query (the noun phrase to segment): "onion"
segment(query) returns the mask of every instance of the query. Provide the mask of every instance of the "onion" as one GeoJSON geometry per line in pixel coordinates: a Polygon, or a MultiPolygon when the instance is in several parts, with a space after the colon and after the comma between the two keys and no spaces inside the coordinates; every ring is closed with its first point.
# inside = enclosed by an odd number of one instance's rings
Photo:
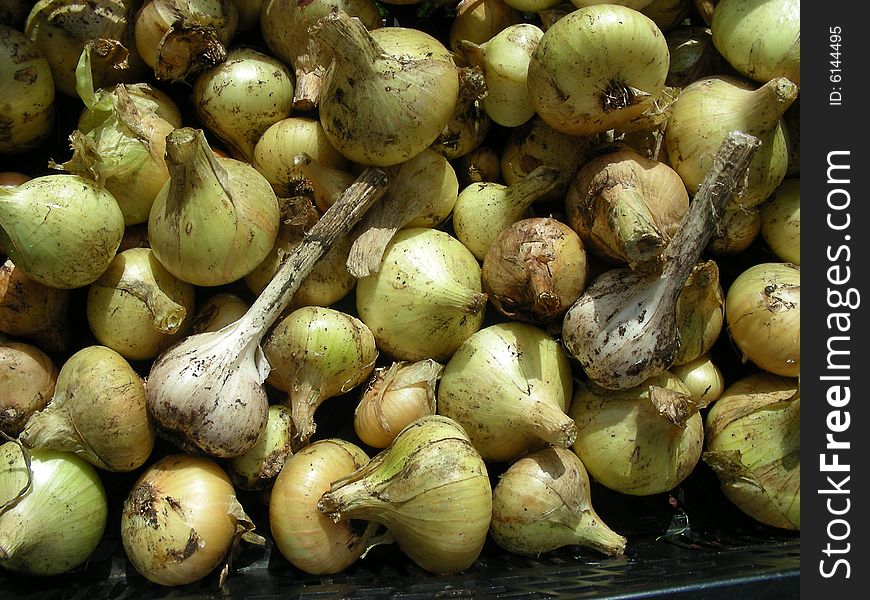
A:
{"type": "Polygon", "coordinates": [[[499,312],[515,320],[537,323],[554,322],[576,301],[585,289],[588,275],[586,254],[583,242],[574,230],[556,219],[536,217],[521,220],[509,226],[498,234],[484,257],[482,272],[483,289],[499,312]]]}
{"type": "Polygon", "coordinates": [[[254,526],[236,497],[235,491],[226,473],[211,459],[186,455],[169,455],[148,467],[138,479],[124,501],[121,518],[121,539],[127,557],[134,568],[149,581],[166,586],[178,586],[201,580],[223,563],[222,582],[228,568],[228,556],[239,539],[262,544],[263,539],[253,534],[254,526]]]}
{"type": "Polygon", "coordinates": [[[10,441],[0,446],[0,567],[16,572],[39,576],[50,576],[67,572],[85,563],[100,542],[106,526],[108,509],[105,490],[94,467],[70,453],[44,450],[27,450],[10,441]]]}
{"type": "Polygon", "coordinates": [[[170,177],[154,201],[148,221],[149,239],[154,255],[167,270],[180,280],[199,286],[217,286],[235,281],[245,276],[264,259],[275,242],[280,216],[277,198],[267,180],[247,163],[233,159],[216,157],[212,153],[202,130],[180,127],[167,136],[167,158],[170,177]]]}
{"type": "Polygon", "coordinates": [[[250,491],[269,489],[281,471],[286,461],[291,454],[291,443],[293,432],[292,416],[290,408],[282,405],[270,405],[268,411],[267,424],[255,445],[245,453],[229,460],[226,465],[228,476],[238,488],[250,491]]]}
{"type": "Polygon", "coordinates": [[[440,134],[430,147],[448,159],[455,159],[470,153],[483,142],[491,129],[492,120],[483,109],[483,99],[487,95],[486,82],[480,67],[463,67],[458,69],[459,77],[459,94],[451,117],[440,134]]]}
{"type": "Polygon", "coordinates": [[[761,372],[744,377],[728,387],[722,396],[711,408],[706,419],[707,441],[703,459],[717,475],[724,493],[737,507],[757,521],[776,527],[792,530],[800,530],[800,394],[796,381],[761,372]]]}
{"type": "Polygon", "coordinates": [[[190,330],[192,334],[217,331],[225,326],[235,322],[243,316],[250,306],[248,302],[239,296],[231,292],[217,292],[200,305],[191,323],[190,330]]]}
{"type": "Polygon", "coordinates": [[[491,148],[487,146],[480,146],[457,160],[457,176],[460,181],[460,188],[463,189],[473,183],[489,182],[498,183],[503,183],[498,154],[491,148]]]}
{"type": "Polygon", "coordinates": [[[630,495],[645,496],[669,491],[681,483],[693,470],[700,459],[704,439],[703,420],[686,387],[676,376],[666,371],[635,387],[611,392],[592,383],[577,383],[569,414],[576,424],[577,434],[573,447],[594,480],[615,491],[630,495]]]}
{"type": "Polygon", "coordinates": [[[799,178],[784,180],[769,199],[761,207],[761,234],[765,242],[780,260],[800,266],[800,182],[799,178]]]}
{"type": "Polygon", "coordinates": [[[758,206],[747,208],[740,205],[736,205],[727,209],[720,220],[717,228],[708,245],[709,252],[718,255],[729,255],[738,254],[749,248],[760,233],[762,224],[760,211],[758,206]]]}
{"type": "Polygon", "coordinates": [[[27,276],[47,286],[66,289],[86,286],[98,278],[111,262],[120,243],[124,230],[123,215],[112,194],[86,179],[70,173],[37,177],[11,189],[0,187],[0,244],[13,262],[27,276]]]}
{"type": "Polygon", "coordinates": [[[294,111],[312,111],[319,105],[323,76],[333,57],[332,51],[315,36],[309,35],[308,29],[335,8],[359,19],[369,31],[381,26],[381,16],[375,3],[371,0],[307,0],[303,2],[296,0],[264,0],[260,20],[260,28],[262,37],[272,54],[294,69],[296,85],[293,103],[294,111]]]}
{"type": "Polygon", "coordinates": [[[684,365],[709,352],[719,338],[724,320],[725,301],[717,263],[711,260],[695,265],[679,294],[675,311],[677,325],[680,336],[680,345],[672,365],[684,365]]]}
{"type": "Polygon", "coordinates": [[[379,349],[396,360],[418,360],[429,358],[440,361],[449,357],[463,341],[480,328],[483,322],[487,296],[481,291],[481,269],[476,259],[457,239],[442,231],[428,228],[409,228],[397,232],[387,247],[380,270],[376,274],[359,279],[356,288],[356,306],[359,316],[374,334],[379,349]]]}
{"type": "Polygon", "coordinates": [[[368,327],[357,318],[335,309],[319,307],[301,307],[283,318],[270,330],[263,345],[263,352],[272,368],[266,381],[274,387],[288,394],[288,403],[291,407],[294,427],[293,437],[294,447],[306,445],[316,429],[313,413],[325,400],[348,392],[365,381],[373,371],[377,353],[374,337],[368,327]]]}
{"type": "Polygon", "coordinates": [[[0,115],[0,155],[22,153],[35,148],[47,138],[54,128],[55,106],[55,88],[48,62],[34,43],[17,30],[0,23],[0,115]]]}
{"type": "Polygon", "coordinates": [[[720,72],[722,59],[714,46],[711,32],[709,28],[695,25],[685,25],[669,31],[666,35],[670,56],[670,62],[666,85],[682,88],[697,80],[720,72]]]}
{"type": "Polygon", "coordinates": [[[448,46],[454,51],[458,51],[458,43],[463,40],[478,44],[482,44],[510,25],[519,24],[522,20],[522,15],[520,11],[510,6],[503,0],[460,0],[454,8],[455,14],[450,24],[448,46]]]}
{"type": "Polygon", "coordinates": [[[484,459],[490,461],[510,461],[527,451],[549,444],[567,447],[573,443],[576,432],[573,422],[565,413],[571,400],[572,377],[567,355],[557,340],[539,328],[529,324],[510,322],[491,325],[480,330],[467,339],[448,361],[438,387],[437,404],[438,413],[454,420],[464,428],[475,447],[484,459]]]}
{"type": "Polygon", "coordinates": [[[361,448],[344,440],[331,438],[313,442],[288,458],[272,489],[269,505],[269,521],[275,545],[283,556],[300,570],[317,575],[339,573],[357,561],[375,541],[378,525],[371,523],[362,528],[352,521],[334,522],[318,510],[317,504],[323,494],[329,491],[331,483],[354,472],[368,462],[369,458],[361,448]]]}
{"type": "Polygon", "coordinates": [[[229,52],[224,62],[200,74],[196,79],[193,90],[193,103],[201,122],[225,144],[234,158],[248,162],[253,162],[255,145],[267,128],[288,116],[291,111],[294,87],[291,73],[283,63],[272,57],[249,48],[238,48],[229,52]]]}
{"type": "Polygon", "coordinates": [[[321,496],[317,508],[337,522],[353,519],[361,519],[383,524],[404,552],[421,568],[437,574],[453,574],[468,568],[480,554],[487,536],[492,510],[492,492],[486,466],[461,427],[446,417],[431,415],[420,418],[401,431],[391,445],[354,472],[332,483],[330,490],[321,496]]]}
{"type": "Polygon", "coordinates": [[[528,556],[536,556],[567,545],[577,545],[592,548],[606,555],[617,556],[624,553],[626,539],[609,528],[596,513],[591,503],[589,478],[582,462],[572,450],[558,447],[549,447],[531,453],[517,460],[501,475],[493,491],[493,513],[490,528],[491,536],[498,545],[510,552],[528,556]]]}
{"type": "Polygon", "coordinates": [[[725,301],[725,313],[729,334],[745,361],[750,360],[764,370],[786,377],[797,377],[800,372],[800,267],[789,263],[762,263],[751,266],[736,277],[728,289],[725,301]]]}
{"type": "Polygon", "coordinates": [[[662,33],[651,19],[634,9],[611,4],[603,4],[578,9],[562,18],[548,28],[532,56],[528,70],[528,86],[536,112],[553,128],[572,135],[588,135],[603,132],[623,124],[652,107],[651,101],[663,88],[668,69],[669,58],[667,45],[662,33]]]}
{"type": "Polygon", "coordinates": [[[681,365],[672,367],[671,372],[681,380],[692,398],[699,406],[704,407],[716,401],[723,392],[725,383],[723,374],[710,358],[708,354],[704,354],[693,360],[681,365]]]}
{"type": "Polygon", "coordinates": [[[50,400],[54,392],[58,371],[52,359],[36,346],[24,343],[3,341],[0,345],[0,431],[8,436],[17,436],[23,429],[29,418],[36,412],[43,409],[50,400]]]}
{"type": "Polygon", "coordinates": [[[13,264],[11,260],[7,259],[0,267],[0,332],[28,339],[40,348],[50,352],[65,351],[71,341],[72,336],[68,318],[70,298],[71,294],[69,290],[49,287],[31,279],[13,264]]]}
{"type": "Polygon", "coordinates": [[[691,3],[690,0],[652,0],[651,2],[639,9],[644,14],[652,19],[663,32],[667,32],[684,22],[689,12],[691,3]]]}
{"type": "Polygon", "coordinates": [[[433,143],[451,118],[459,91],[458,73],[449,51],[435,38],[419,30],[400,27],[379,28],[369,33],[361,21],[353,19],[340,10],[322,18],[308,31],[335,52],[335,59],[325,74],[319,109],[320,119],[327,137],[336,148],[349,159],[362,164],[380,166],[395,165],[412,157],[433,143]]]}
{"type": "Polygon", "coordinates": [[[159,262],[150,248],[132,248],[117,254],[105,272],[89,286],[86,307],[88,324],[99,343],[111,348],[129,360],[152,359],[183,336],[189,328],[194,308],[195,296],[194,286],[175,277],[159,262]]]}
{"type": "Polygon", "coordinates": [[[128,472],[142,466],[150,456],[155,443],[156,428],[146,409],[144,382],[129,363],[118,353],[104,346],[88,346],[76,352],[61,367],[51,400],[47,407],[30,418],[20,439],[30,447],[73,452],[98,468],[115,472],[128,472]]]}

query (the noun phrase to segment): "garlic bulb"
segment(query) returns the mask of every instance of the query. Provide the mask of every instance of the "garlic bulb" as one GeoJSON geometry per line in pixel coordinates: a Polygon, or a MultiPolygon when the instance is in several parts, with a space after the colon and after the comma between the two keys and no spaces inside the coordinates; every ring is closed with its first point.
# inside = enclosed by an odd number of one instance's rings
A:
{"type": "Polygon", "coordinates": [[[272,54],[294,69],[295,85],[293,109],[297,111],[313,111],[319,104],[323,76],[333,57],[332,51],[315,36],[309,35],[308,28],[335,9],[339,9],[351,16],[358,18],[369,31],[381,26],[381,16],[375,3],[371,0],[309,0],[302,2],[295,0],[264,0],[261,13],[260,26],[262,37],[272,54]]]}
{"type": "Polygon", "coordinates": [[[7,258],[0,266],[0,332],[19,337],[25,338],[45,351],[52,352],[65,351],[70,344],[72,336],[69,324],[69,309],[71,294],[69,290],[49,287],[28,277],[7,258]]]}
{"type": "Polygon", "coordinates": [[[549,444],[567,447],[573,443],[576,434],[574,422],[565,414],[571,400],[572,378],[568,357],[557,340],[538,327],[525,323],[507,322],[488,326],[469,337],[448,361],[438,387],[437,398],[437,412],[454,420],[464,428],[475,447],[484,459],[490,461],[510,461],[527,451],[549,444]]]}
{"type": "Polygon", "coordinates": [[[227,52],[226,48],[235,36],[238,28],[238,11],[232,0],[147,0],[137,14],[135,22],[135,41],[137,50],[146,64],[153,69],[157,78],[173,82],[192,81],[202,71],[226,60],[227,52]]]}
{"type": "Polygon", "coordinates": [[[450,419],[437,415],[430,415],[419,419],[402,430],[392,444],[355,472],[332,483],[330,490],[323,494],[318,504],[319,510],[337,522],[349,519],[362,519],[383,524],[404,552],[421,568],[437,574],[452,574],[466,569],[478,558],[486,539],[492,512],[492,492],[486,466],[461,427],[450,419]]]}
{"type": "Polygon", "coordinates": [[[133,82],[143,78],[147,69],[134,44],[133,24],[139,4],[138,0],[96,0],[92,2],[81,0],[40,0],[34,4],[27,18],[23,31],[37,46],[51,68],[53,82],[56,90],[72,98],[76,97],[76,67],[86,43],[102,40],[100,54],[105,54],[103,58],[95,57],[95,62],[105,63],[98,67],[94,85],[99,88],[108,87],[121,82],[133,82]],[[121,57],[115,56],[120,51],[121,57]]]}
{"type": "Polygon", "coordinates": [[[589,382],[575,383],[575,393],[568,413],[576,423],[577,435],[573,447],[594,480],[615,491],[626,494],[641,496],[666,492],[680,484],[692,471],[700,459],[704,440],[703,420],[686,387],[676,376],[667,371],[644,381],[640,386],[618,391],[607,390],[589,382]]]}
{"type": "Polygon", "coordinates": [[[154,201],[148,223],[150,245],[156,257],[177,279],[199,286],[217,286],[235,281],[245,276],[265,258],[275,242],[280,216],[277,198],[267,180],[248,164],[234,159],[216,157],[211,151],[202,129],[180,128],[167,135],[167,161],[171,176],[154,201]]]}
{"type": "Polygon", "coordinates": [[[778,77],[785,77],[799,85],[800,81],[800,0],[718,0],[713,12],[711,26],[713,41],[718,51],[737,71],[753,80],[764,83],[778,77]]]}
{"type": "Polygon", "coordinates": [[[94,467],[71,453],[45,450],[26,450],[13,441],[0,445],[0,559],[0,569],[36,576],[50,576],[67,572],[85,563],[97,547],[106,528],[108,509],[105,489],[94,467]]]}
{"type": "Polygon", "coordinates": [[[784,180],[769,199],[761,206],[761,236],[770,248],[782,261],[800,265],[800,178],[790,178],[784,180]]]}
{"type": "Polygon", "coordinates": [[[679,175],[666,164],[645,158],[628,147],[615,147],[612,152],[603,153],[582,166],[570,186],[564,200],[568,222],[590,250],[607,259],[628,265],[631,269],[652,271],[659,268],[664,249],[675,235],[689,209],[689,196],[679,175]]]}
{"type": "Polygon", "coordinates": [[[0,126],[3,132],[0,138],[0,155],[23,153],[35,148],[45,140],[54,128],[55,106],[55,88],[49,64],[35,44],[18,30],[0,23],[0,91],[0,126]]]}
{"type": "MultiPolygon", "coordinates": [[[[262,544],[263,539],[253,533],[254,526],[239,502],[229,478],[217,463],[208,458],[177,454],[166,456],[148,467],[137,480],[124,501],[121,516],[121,540],[127,557],[134,568],[149,581],[165,586],[178,586],[198,581],[227,561],[230,553],[241,539],[262,544]]],[[[224,566],[221,583],[228,567],[224,566]]]]}
{"type": "Polygon", "coordinates": [[[580,363],[588,377],[598,385],[611,389],[625,389],[638,385],[651,376],[661,373],[673,363],[680,345],[680,333],[676,319],[676,305],[686,280],[693,269],[727,203],[741,182],[758,143],[757,139],[739,132],[733,132],[722,145],[700,191],[693,201],[684,223],[665,250],[665,259],[662,271],[645,274],[627,269],[613,269],[597,277],[565,315],[562,326],[562,338],[566,348],[580,363]]]}
{"type": "Polygon", "coordinates": [[[723,291],[719,276],[719,267],[715,261],[711,260],[696,264],[687,278],[677,300],[675,312],[677,325],[680,336],[680,346],[671,366],[686,364],[709,352],[719,337],[724,321],[725,303],[723,291]]]}
{"type": "Polygon", "coordinates": [[[604,554],[613,556],[623,555],[626,539],[609,528],[597,514],[591,503],[589,478],[582,462],[572,450],[558,447],[549,447],[531,453],[518,459],[502,474],[493,490],[493,511],[490,532],[495,542],[504,549],[520,555],[536,556],[567,545],[577,545],[592,548],[604,554]]]}
{"type": "Polygon", "coordinates": [[[414,362],[394,362],[388,367],[376,368],[361,395],[359,403],[354,412],[354,430],[362,442],[374,448],[387,448],[403,428],[419,418],[436,413],[436,402],[435,389],[445,366],[431,359],[414,362]]]}
{"type": "Polygon", "coordinates": [[[800,267],[789,263],[761,263],[752,266],[739,274],[728,289],[725,300],[725,314],[729,334],[745,361],[750,360],[764,370],[786,377],[797,377],[800,371],[800,267]]]}
{"type": "Polygon", "coordinates": [[[105,272],[89,286],[86,304],[87,321],[99,344],[110,347],[129,360],[153,359],[162,351],[185,335],[189,327],[195,305],[195,287],[175,277],[159,262],[150,248],[131,248],[116,255],[105,272]]]}
{"type": "Polygon", "coordinates": [[[429,228],[409,228],[398,231],[388,245],[379,272],[358,280],[356,288],[356,308],[361,319],[374,334],[379,349],[395,360],[421,360],[427,358],[440,361],[446,360],[464,340],[480,328],[483,323],[487,297],[482,291],[480,265],[467,248],[446,232],[429,228]]]}
{"type": "Polygon", "coordinates": [[[291,453],[291,442],[293,431],[292,417],[290,408],[282,405],[270,405],[268,411],[267,422],[262,433],[254,446],[242,455],[229,459],[226,464],[227,474],[238,488],[250,491],[267,489],[271,487],[291,453]]]}
{"type": "Polygon", "coordinates": [[[388,166],[400,163],[414,156],[432,144],[447,124],[452,115],[459,91],[458,73],[449,51],[435,38],[419,30],[400,27],[379,28],[369,33],[360,20],[351,18],[341,10],[322,17],[309,31],[334,52],[335,58],[325,74],[319,108],[320,119],[327,137],[338,150],[351,160],[365,165],[388,166]]]}
{"type": "Polygon", "coordinates": [[[292,106],[294,83],[289,69],[279,60],[249,48],[237,48],[229,52],[224,62],[200,74],[195,81],[192,98],[196,112],[202,123],[224,143],[233,157],[251,163],[253,159],[256,143],[268,127],[289,116],[292,106]]]}
{"type": "Polygon", "coordinates": [[[792,530],[800,530],[800,395],[797,381],[759,371],[732,383],[709,411],[706,419],[707,437],[703,459],[714,471],[726,496],[741,510],[756,520],[772,526],[792,530]]]}
{"type": "Polygon", "coordinates": [[[482,44],[510,25],[519,24],[522,20],[521,11],[514,8],[502,0],[459,0],[454,9],[455,15],[450,24],[448,44],[451,50],[458,51],[458,43],[463,40],[478,44],[482,44]]]}
{"type": "Polygon", "coordinates": [[[120,354],[104,346],[88,346],[76,352],[61,367],[51,400],[47,407],[30,418],[20,439],[29,447],[73,452],[98,468],[115,472],[128,472],[142,466],[150,457],[156,438],[155,424],[147,412],[144,381],[120,354]]]}
{"type": "Polygon", "coordinates": [[[318,502],[323,494],[329,492],[331,483],[351,474],[369,462],[369,458],[363,450],[354,444],[338,438],[329,438],[311,443],[289,457],[274,483],[269,502],[269,521],[275,545],[283,556],[301,571],[317,575],[339,573],[354,563],[375,543],[379,526],[373,522],[361,527],[359,522],[351,520],[335,522],[318,510],[318,502]]]}
{"type": "Polygon", "coordinates": [[[708,354],[703,354],[697,358],[682,365],[672,367],[670,371],[681,380],[695,403],[702,407],[708,406],[717,400],[723,394],[725,383],[724,376],[708,354]]]}
{"type": "Polygon", "coordinates": [[[584,245],[577,233],[567,225],[553,218],[535,217],[518,221],[504,229],[498,234],[484,257],[482,269],[483,288],[496,310],[512,319],[535,323],[548,323],[556,320],[576,301],[586,288],[589,273],[584,245]]]}
{"type": "Polygon", "coordinates": [[[457,43],[458,52],[472,65],[480,66],[483,70],[486,83],[487,94],[483,99],[483,107],[486,113],[495,123],[507,127],[516,127],[528,121],[535,113],[527,84],[528,65],[532,55],[543,35],[543,31],[531,22],[510,25],[494,35],[491,39],[479,44],[464,39],[457,43]]]}
{"type": "Polygon", "coordinates": [[[54,393],[58,371],[51,357],[37,347],[30,344],[16,342],[0,341],[0,431],[9,437],[17,436],[23,429],[28,420],[34,413],[43,409],[54,393]]]}
{"type": "Polygon", "coordinates": [[[326,399],[343,394],[365,381],[373,371],[377,353],[375,339],[368,327],[355,317],[335,309],[311,306],[297,309],[279,321],[269,332],[263,345],[263,352],[272,368],[266,381],[274,387],[288,394],[288,402],[292,411],[294,448],[306,445],[316,429],[313,413],[326,399]]]}
{"type": "Polygon", "coordinates": [[[560,19],[546,30],[531,58],[527,75],[528,87],[536,112],[553,128],[571,135],[591,135],[612,129],[638,116],[651,107],[651,100],[662,90],[667,75],[669,58],[665,37],[653,21],[635,9],[610,4],[580,8],[560,19]]]}
{"type": "Polygon", "coordinates": [[[68,289],[86,286],[98,278],[111,262],[120,243],[124,230],[123,215],[114,197],[106,190],[87,179],[71,174],[57,174],[34,178],[12,189],[0,188],[0,245],[18,268],[29,277],[49,287],[68,289]]]}
{"type": "Polygon", "coordinates": [[[665,135],[665,142],[671,166],[680,174],[690,194],[697,193],[702,179],[709,170],[714,152],[730,132],[737,130],[759,138],[761,144],[752,161],[746,183],[732,201],[745,207],[757,206],[769,196],[784,178],[788,162],[788,147],[781,120],[782,115],[798,95],[796,84],[782,77],[776,78],[756,89],[741,80],[727,76],[711,76],[693,82],[684,88],[675,102],[665,135]]]}
{"type": "Polygon", "coordinates": [[[456,200],[452,216],[452,223],[456,238],[465,245],[478,261],[482,261],[496,236],[505,228],[526,216],[531,205],[553,189],[559,177],[559,170],[549,166],[539,166],[520,181],[510,185],[488,182],[474,183],[461,190],[456,200]]]}
{"type": "Polygon", "coordinates": [[[716,231],[708,244],[708,252],[717,255],[731,255],[740,253],[749,248],[758,236],[761,230],[762,221],[759,206],[746,208],[740,205],[733,205],[727,209],[720,220],[716,231]]]}
{"type": "Polygon", "coordinates": [[[347,260],[348,272],[358,279],[378,272],[387,246],[397,231],[402,228],[435,227],[446,221],[454,209],[459,191],[459,185],[455,171],[447,159],[432,149],[427,148],[401,164],[384,198],[365,215],[358,228],[359,232],[353,241],[347,260]]]}

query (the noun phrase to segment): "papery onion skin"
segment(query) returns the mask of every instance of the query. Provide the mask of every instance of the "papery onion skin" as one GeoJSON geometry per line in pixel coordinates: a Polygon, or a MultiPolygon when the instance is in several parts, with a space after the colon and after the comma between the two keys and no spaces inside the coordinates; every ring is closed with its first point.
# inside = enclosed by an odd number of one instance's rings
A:
{"type": "Polygon", "coordinates": [[[437,412],[455,421],[463,427],[484,460],[498,462],[510,461],[527,451],[549,444],[567,447],[574,442],[576,431],[574,422],[565,414],[571,401],[573,387],[571,369],[567,355],[557,340],[538,327],[526,323],[510,322],[491,325],[473,334],[460,346],[447,363],[438,387],[437,398],[437,412]]]}
{"type": "Polygon", "coordinates": [[[644,496],[669,491],[683,481],[693,470],[700,459],[704,441],[703,418],[689,403],[689,392],[677,377],[667,371],[649,379],[639,386],[616,392],[603,389],[592,383],[576,383],[574,397],[568,412],[577,425],[577,437],[573,447],[594,480],[615,491],[629,495],[644,496]],[[675,408],[683,413],[674,421],[660,412],[652,400],[653,393],[663,393],[666,402],[673,402],[675,408]]]}
{"type": "Polygon", "coordinates": [[[745,360],[750,360],[764,370],[786,377],[797,377],[800,372],[800,267],[789,263],[761,263],[744,270],[732,283],[725,297],[725,314],[729,334],[745,360]]]}
{"type": "Polygon", "coordinates": [[[54,392],[58,371],[51,357],[36,346],[24,343],[0,341],[0,431],[11,437],[19,434],[32,414],[43,409],[50,400],[54,392]]]}
{"type": "Polygon", "coordinates": [[[121,519],[121,540],[127,557],[134,568],[149,581],[166,586],[179,586],[197,581],[205,577],[225,560],[240,532],[253,529],[236,497],[231,481],[215,461],[202,457],[175,454],[166,456],[146,469],[135,483],[123,504],[121,519]]]}
{"type": "MultiPolygon", "coordinates": [[[[67,572],[81,565],[91,556],[102,538],[107,523],[108,507],[106,492],[95,468],[77,456],[64,452],[34,449],[30,451],[33,485],[18,502],[0,514],[0,568],[31,575],[50,576],[67,572]]],[[[24,488],[27,481],[26,465],[19,446],[11,441],[0,446],[0,502],[6,503],[12,499],[24,488]]]]}
{"type": "Polygon", "coordinates": [[[579,9],[560,19],[545,32],[532,56],[528,71],[528,86],[536,112],[553,128],[571,135],[589,135],[603,132],[627,122],[650,108],[649,99],[655,97],[662,89],[668,72],[669,54],[664,36],[652,20],[636,10],[616,5],[598,5],[579,9]]]}
{"type": "Polygon", "coordinates": [[[317,508],[317,503],[324,492],[329,491],[331,483],[348,475],[368,463],[369,458],[361,448],[350,442],[335,437],[313,442],[288,458],[273,486],[269,504],[269,521],[276,546],[283,556],[296,567],[305,572],[318,575],[339,573],[357,561],[368,547],[376,527],[369,526],[360,534],[352,522],[345,521],[336,523],[317,508]]]}
{"type": "Polygon", "coordinates": [[[441,361],[449,357],[464,340],[482,326],[487,298],[482,290],[480,265],[471,253],[457,240],[443,231],[427,228],[409,228],[398,231],[388,246],[379,273],[358,280],[356,288],[356,307],[361,319],[372,330],[380,350],[397,360],[418,360],[429,358],[441,361]]]}

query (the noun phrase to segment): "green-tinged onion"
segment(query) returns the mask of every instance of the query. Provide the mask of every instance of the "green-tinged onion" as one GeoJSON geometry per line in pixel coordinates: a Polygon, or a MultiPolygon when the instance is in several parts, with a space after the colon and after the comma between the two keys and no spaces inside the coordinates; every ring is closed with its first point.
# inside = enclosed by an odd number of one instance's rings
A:
{"type": "Polygon", "coordinates": [[[291,411],[289,407],[281,405],[273,405],[269,407],[266,425],[256,444],[249,450],[240,456],[230,459],[227,463],[227,473],[236,486],[244,490],[261,490],[270,488],[291,454],[291,444],[293,429],[291,411]]]}
{"type": "Polygon", "coordinates": [[[800,265],[800,178],[790,178],[784,180],[769,199],[761,207],[761,236],[773,252],[783,261],[800,265]]]}

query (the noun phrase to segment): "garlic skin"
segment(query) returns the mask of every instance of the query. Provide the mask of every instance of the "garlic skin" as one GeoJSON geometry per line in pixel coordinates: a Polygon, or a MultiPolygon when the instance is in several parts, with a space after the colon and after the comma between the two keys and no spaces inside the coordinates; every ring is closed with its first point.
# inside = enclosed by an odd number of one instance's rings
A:
{"type": "Polygon", "coordinates": [[[36,346],[30,344],[0,340],[0,432],[14,438],[23,430],[29,418],[36,412],[43,409],[53,396],[58,375],[58,371],[51,357],[36,346]]]}
{"type": "Polygon", "coordinates": [[[237,488],[249,491],[263,490],[270,488],[291,454],[292,424],[292,416],[289,407],[281,405],[271,405],[268,410],[267,424],[255,445],[242,455],[229,459],[226,464],[227,473],[237,488]]]}
{"type": "Polygon", "coordinates": [[[573,443],[576,433],[575,424],[566,414],[571,398],[573,385],[570,364],[566,354],[557,340],[535,325],[514,322],[489,325],[469,337],[447,362],[437,392],[437,412],[461,425],[484,460],[498,462],[512,461],[525,452],[549,444],[567,447],[573,443]]]}
{"type": "Polygon", "coordinates": [[[708,413],[706,419],[707,439],[703,459],[715,472],[727,497],[744,512],[756,520],[772,526],[792,530],[800,530],[800,395],[797,381],[763,372],[759,372],[745,377],[730,385],[708,413]]]}
{"type": "Polygon", "coordinates": [[[359,279],[356,288],[356,307],[360,318],[374,334],[379,350],[394,359],[414,361],[429,358],[439,361],[448,359],[462,342],[482,327],[487,297],[482,291],[480,265],[467,248],[446,232],[429,228],[407,228],[397,232],[387,247],[380,269],[376,274],[359,279]]]}
{"type": "Polygon", "coordinates": [[[680,174],[690,194],[697,194],[702,178],[710,169],[715,151],[730,132],[736,130],[759,138],[761,145],[752,160],[746,183],[731,201],[744,207],[753,207],[764,201],[784,179],[788,165],[788,146],[781,117],[798,96],[798,87],[786,78],[778,77],[758,88],[734,77],[717,75],[694,81],[684,88],[674,104],[665,135],[665,142],[670,164],[680,174]]]}
{"type": "Polygon", "coordinates": [[[87,346],[73,354],[61,367],[51,400],[47,407],[30,418],[20,439],[30,447],[73,452],[98,468],[113,472],[128,472],[142,466],[150,456],[156,440],[156,426],[147,411],[144,381],[120,354],[106,346],[87,346]]]}
{"type": "Polygon", "coordinates": [[[194,286],[175,277],[158,261],[150,248],[132,248],[117,254],[107,269],[88,289],[86,310],[89,327],[99,343],[116,351],[129,360],[153,359],[163,350],[180,339],[188,330],[195,305],[195,291],[194,286]]]}
{"type": "Polygon", "coordinates": [[[0,123],[3,133],[0,143],[0,155],[23,153],[35,148],[49,136],[54,127],[55,105],[55,87],[48,61],[43,57],[36,44],[19,31],[0,22],[0,91],[0,113],[0,123]]]}
{"type": "Polygon", "coordinates": [[[354,412],[354,430],[362,442],[374,448],[387,448],[402,429],[419,418],[436,413],[436,386],[445,366],[431,359],[413,362],[402,361],[393,363],[388,367],[376,368],[361,395],[359,403],[354,412]]]}
{"type": "Polygon", "coordinates": [[[644,496],[665,492],[674,488],[690,474],[700,459],[704,440],[703,420],[684,383],[668,371],[644,381],[637,387],[619,391],[610,391],[591,383],[575,383],[575,393],[568,413],[576,423],[577,435],[573,447],[594,480],[615,491],[629,495],[644,496]]]}
{"type": "Polygon", "coordinates": [[[270,494],[269,509],[269,521],[275,545],[284,557],[303,572],[318,575],[339,573],[355,563],[370,547],[378,542],[375,535],[380,527],[371,522],[363,529],[354,521],[335,522],[318,509],[318,502],[323,494],[329,492],[331,483],[349,475],[369,462],[369,458],[363,450],[350,442],[335,437],[312,442],[289,457],[277,478],[270,494]]]}
{"type": "Polygon", "coordinates": [[[651,100],[662,90],[667,75],[669,56],[665,37],[653,21],[633,8],[609,4],[602,4],[577,9],[557,21],[544,33],[529,63],[527,80],[535,111],[553,128],[571,135],[592,135],[612,129],[640,115],[651,107],[651,100]]]}
{"type": "Polygon", "coordinates": [[[626,264],[634,270],[655,270],[661,262],[664,249],[674,236],[689,208],[689,197],[680,175],[666,164],[646,158],[628,147],[619,147],[594,158],[582,166],[568,189],[564,202],[568,222],[591,251],[608,260],[626,264]]]}
{"type": "Polygon", "coordinates": [[[753,80],[764,83],[778,77],[785,77],[800,86],[800,0],[719,0],[713,12],[711,26],[713,41],[718,51],[737,71],[753,80]]]}
{"type": "Polygon", "coordinates": [[[780,185],[773,194],[761,207],[761,236],[770,248],[782,261],[800,265],[800,178],[787,178],[780,185]]]}
{"type": "Polygon", "coordinates": [[[513,553],[528,556],[536,556],[567,545],[580,545],[610,556],[619,556],[624,553],[626,539],[609,528],[596,513],[591,503],[589,478],[581,460],[572,450],[558,447],[549,447],[531,453],[516,460],[501,474],[493,492],[493,513],[489,533],[499,546],[513,553]]]}
{"type": "Polygon", "coordinates": [[[469,567],[479,556],[487,536],[492,512],[492,490],[486,467],[461,426],[446,417],[431,415],[419,419],[402,430],[392,444],[355,472],[332,483],[330,490],[321,496],[318,506],[321,512],[338,522],[348,519],[361,519],[383,524],[403,551],[421,568],[440,575],[455,574],[469,567]]]}
{"type": "Polygon", "coordinates": [[[292,76],[288,68],[279,60],[249,48],[237,48],[229,52],[224,62],[202,73],[196,78],[192,97],[195,109],[202,123],[224,143],[233,157],[249,163],[253,162],[254,150],[257,142],[268,127],[289,115],[292,108],[294,88],[292,76]]]}

